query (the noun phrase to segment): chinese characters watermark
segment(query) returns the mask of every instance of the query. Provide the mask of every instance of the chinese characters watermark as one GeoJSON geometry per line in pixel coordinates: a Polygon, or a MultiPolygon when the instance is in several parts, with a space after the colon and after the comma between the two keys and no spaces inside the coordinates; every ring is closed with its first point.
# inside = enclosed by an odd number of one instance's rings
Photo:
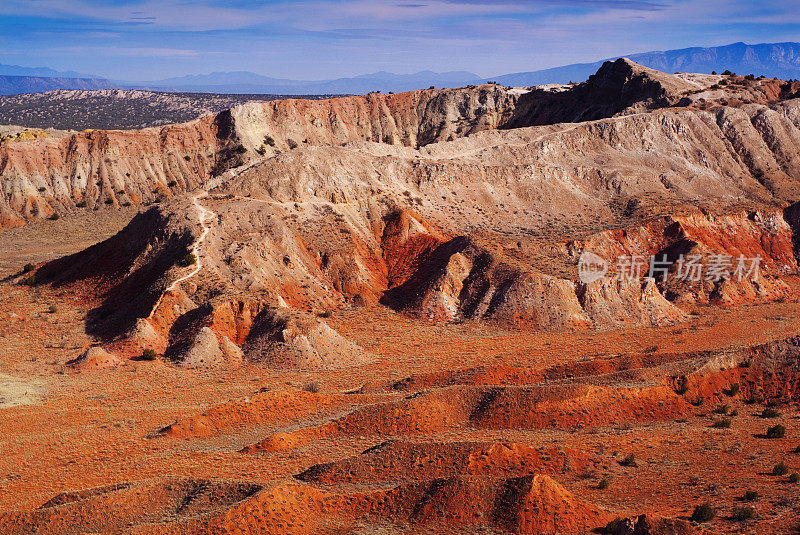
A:
{"type": "Polygon", "coordinates": [[[622,255],[617,258],[612,271],[608,262],[600,256],[584,250],[579,259],[578,271],[581,281],[588,284],[606,276],[609,271],[616,273],[614,279],[632,281],[647,277],[663,281],[674,280],[689,282],[733,280],[738,281],[759,279],[762,258],[758,255],[751,257],[726,255],[717,253],[704,256],[697,254],[680,255],[676,258],[670,259],[667,254],[644,256],[646,255],[622,255]]]}

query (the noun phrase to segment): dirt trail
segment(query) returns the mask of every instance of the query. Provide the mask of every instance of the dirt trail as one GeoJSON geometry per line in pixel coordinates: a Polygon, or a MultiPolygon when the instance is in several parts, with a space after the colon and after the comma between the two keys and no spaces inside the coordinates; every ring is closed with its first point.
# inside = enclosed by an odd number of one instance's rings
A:
{"type": "Polygon", "coordinates": [[[173,291],[184,281],[189,279],[196,275],[202,268],[202,262],[199,253],[200,246],[207,237],[211,228],[206,222],[216,217],[216,213],[204,207],[199,201],[199,199],[206,197],[209,193],[205,190],[194,196],[193,203],[201,213],[199,220],[203,228],[203,232],[192,248],[192,253],[196,259],[195,266],[191,272],[177,279],[171,283],[161,295],[152,310],[148,318],[152,318],[163,300],[164,295],[173,291]]]}

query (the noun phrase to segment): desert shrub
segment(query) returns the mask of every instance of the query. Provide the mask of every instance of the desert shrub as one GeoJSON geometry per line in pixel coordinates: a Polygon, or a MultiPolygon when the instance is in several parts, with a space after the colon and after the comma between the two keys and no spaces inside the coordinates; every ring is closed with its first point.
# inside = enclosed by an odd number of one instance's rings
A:
{"type": "Polygon", "coordinates": [[[86,201],[78,201],[80,202],[76,203],[76,207],[81,208],[83,208],[87,206],[87,205],[86,201]]]}
{"type": "Polygon", "coordinates": [[[729,407],[727,404],[723,404],[711,411],[717,414],[723,414],[723,415],[728,413],[729,407]]]}
{"type": "Polygon", "coordinates": [[[633,454],[629,454],[624,458],[618,463],[622,466],[629,467],[638,467],[637,463],[633,454]]]}
{"type": "Polygon", "coordinates": [[[722,429],[726,429],[730,428],[732,424],[732,420],[729,418],[721,418],[723,419],[716,420],[712,425],[713,428],[722,429]]]}
{"type": "Polygon", "coordinates": [[[236,144],[232,149],[234,153],[240,154],[244,154],[247,150],[244,146],[240,144],[236,144]]]}
{"type": "Polygon", "coordinates": [[[610,484],[610,480],[609,479],[604,477],[598,483],[597,488],[601,490],[604,490],[608,488],[610,484]]]}
{"type": "Polygon", "coordinates": [[[796,472],[793,472],[789,477],[789,482],[795,484],[799,482],[800,482],[800,474],[796,472]]]}
{"type": "Polygon", "coordinates": [[[751,81],[755,80],[755,75],[753,74],[749,74],[745,76],[745,79],[751,81]]]}
{"type": "Polygon", "coordinates": [[[184,160],[188,162],[189,160],[190,162],[191,158],[189,155],[185,155],[184,158],[184,160]]]}
{"type": "Polygon", "coordinates": [[[767,407],[762,411],[761,416],[763,418],[776,418],[781,416],[781,413],[775,409],[770,407],[767,407]]]}
{"type": "Polygon", "coordinates": [[[291,150],[297,148],[298,144],[293,139],[289,138],[288,140],[287,138],[287,144],[291,150]]]}
{"type": "Polygon", "coordinates": [[[130,207],[131,205],[131,203],[126,201],[121,205],[124,207],[130,207]]]}
{"type": "Polygon", "coordinates": [[[23,273],[28,273],[34,270],[35,268],[34,264],[28,263],[24,265],[23,269],[23,273]]]}
{"type": "Polygon", "coordinates": [[[643,349],[643,352],[646,353],[654,353],[658,351],[659,350],[659,346],[657,345],[653,345],[643,349]]]}
{"type": "Polygon", "coordinates": [[[734,73],[729,70],[724,70],[722,74],[725,76],[732,76],[734,73]]]}
{"type": "Polygon", "coordinates": [[[315,382],[312,382],[305,384],[302,389],[303,391],[313,393],[318,393],[319,391],[319,387],[317,383],[315,382]]]}
{"type": "Polygon", "coordinates": [[[766,434],[766,438],[773,439],[779,439],[784,438],[785,434],[785,427],[781,424],[768,428],[766,434]]]}
{"type": "Polygon", "coordinates": [[[39,187],[38,190],[38,192],[42,193],[46,191],[46,187],[39,187]]]}
{"type": "Polygon", "coordinates": [[[748,501],[748,502],[757,500],[759,498],[759,494],[757,491],[749,490],[747,491],[746,491],[742,498],[743,501],[748,501]]]}
{"type": "Polygon", "coordinates": [[[274,147],[275,145],[275,141],[271,136],[267,135],[264,139],[264,142],[271,147],[274,147]]]}
{"type": "Polygon", "coordinates": [[[54,221],[60,219],[60,215],[56,212],[55,212],[47,219],[54,221]]]}
{"type": "Polygon", "coordinates": [[[50,305],[48,308],[48,313],[52,314],[57,312],[58,311],[58,307],[55,305],[50,305]]]}
{"type": "Polygon", "coordinates": [[[177,182],[173,180],[169,182],[168,182],[167,186],[171,188],[177,186],[177,182]]]}
{"type": "Polygon", "coordinates": [[[720,85],[715,83],[716,84],[712,84],[709,88],[711,90],[716,90],[720,89],[721,86],[720,85]]]}
{"type": "Polygon", "coordinates": [[[750,506],[737,506],[734,510],[731,517],[732,520],[740,522],[752,519],[756,516],[756,512],[754,508],[750,506]]]}
{"type": "Polygon", "coordinates": [[[716,516],[716,512],[714,508],[708,503],[696,505],[691,516],[692,521],[701,523],[706,522],[713,520],[716,516]]]}
{"type": "Polygon", "coordinates": [[[197,259],[194,253],[189,253],[183,257],[179,262],[180,267],[187,267],[193,265],[197,262],[197,259]]]}
{"type": "Polygon", "coordinates": [[[332,312],[331,311],[326,309],[319,313],[318,316],[322,318],[329,318],[332,316],[332,312]]]}
{"type": "Polygon", "coordinates": [[[37,277],[35,273],[32,274],[21,281],[24,285],[32,286],[36,285],[37,281],[37,277]]]}
{"type": "Polygon", "coordinates": [[[109,198],[110,199],[107,199],[103,202],[107,205],[109,205],[113,204],[113,200],[109,198]]]}
{"type": "Polygon", "coordinates": [[[792,453],[799,454],[800,454],[800,445],[798,445],[793,451],[792,449],[792,453]]]}
{"type": "Polygon", "coordinates": [[[260,146],[260,147],[256,149],[256,153],[260,155],[260,156],[264,156],[266,153],[266,147],[263,145],[260,146]]]}
{"type": "Polygon", "coordinates": [[[780,476],[781,475],[785,475],[788,473],[789,469],[785,462],[781,461],[773,467],[772,471],[772,475],[780,476]]]}
{"type": "Polygon", "coordinates": [[[717,72],[714,70],[712,70],[711,74],[713,75],[717,75],[717,72]]]}
{"type": "Polygon", "coordinates": [[[156,360],[157,356],[156,352],[152,349],[148,348],[144,349],[140,357],[140,360],[148,361],[152,361],[156,360]]]}
{"type": "Polygon", "coordinates": [[[723,391],[728,397],[732,397],[737,395],[740,391],[741,386],[737,383],[734,383],[727,389],[723,391]]]}

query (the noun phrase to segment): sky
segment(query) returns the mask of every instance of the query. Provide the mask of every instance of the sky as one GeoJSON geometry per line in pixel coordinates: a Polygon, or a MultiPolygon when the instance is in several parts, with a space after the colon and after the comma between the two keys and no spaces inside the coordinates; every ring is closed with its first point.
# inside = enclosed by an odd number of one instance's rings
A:
{"type": "Polygon", "coordinates": [[[0,63],[77,71],[119,80],[139,81],[218,71],[249,71],[280,78],[317,80],[359,75],[383,70],[398,73],[465,70],[487,77],[506,73],[528,71],[634,53],[697,46],[716,46],[741,41],[749,43],[800,41],[800,0],[783,1],[761,0],[494,0],[242,0],[0,0],[0,63]]]}

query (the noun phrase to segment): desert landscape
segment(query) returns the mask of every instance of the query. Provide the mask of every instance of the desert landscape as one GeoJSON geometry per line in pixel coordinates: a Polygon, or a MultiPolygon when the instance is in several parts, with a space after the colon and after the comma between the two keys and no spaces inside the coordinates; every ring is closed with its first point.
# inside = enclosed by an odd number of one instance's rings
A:
{"type": "Polygon", "coordinates": [[[0,534],[117,533],[330,533],[606,533],[611,534],[798,533],[800,519],[800,81],[744,74],[665,73],[622,58],[605,62],[584,82],[515,87],[495,83],[323,98],[192,97],[111,89],[16,96],[38,114],[37,124],[3,127],[0,156],[0,534]],[[59,100],[103,110],[92,120],[125,122],[82,131],[59,100]],[[106,106],[109,99],[133,100],[133,123],[106,106]],[[164,124],[175,112],[199,117],[164,124]]]}

